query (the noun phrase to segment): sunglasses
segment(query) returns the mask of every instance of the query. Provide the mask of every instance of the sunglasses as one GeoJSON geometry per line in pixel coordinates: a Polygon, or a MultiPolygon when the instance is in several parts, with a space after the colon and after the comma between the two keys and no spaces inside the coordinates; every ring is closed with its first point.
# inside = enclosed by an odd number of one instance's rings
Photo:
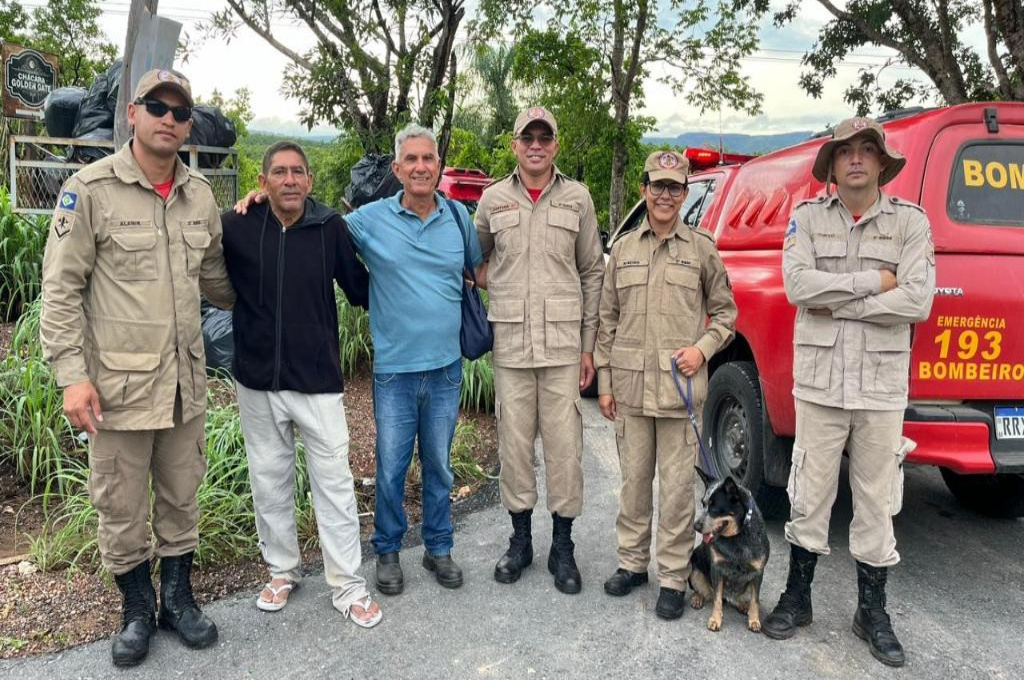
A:
{"type": "Polygon", "coordinates": [[[672,182],[674,183],[653,183],[647,185],[648,190],[653,197],[657,197],[662,195],[667,190],[670,196],[674,198],[677,198],[683,195],[686,190],[686,185],[672,182]]]}
{"type": "Polygon", "coordinates": [[[533,135],[529,134],[520,134],[515,138],[520,142],[527,145],[531,145],[535,142],[539,143],[542,146],[548,146],[555,141],[555,136],[550,134],[533,135]]]}
{"type": "Polygon", "coordinates": [[[162,118],[170,111],[174,120],[179,123],[184,123],[191,119],[192,115],[192,108],[188,106],[171,106],[159,100],[151,99],[139,99],[134,102],[137,105],[143,105],[148,114],[156,118],[162,118]]]}

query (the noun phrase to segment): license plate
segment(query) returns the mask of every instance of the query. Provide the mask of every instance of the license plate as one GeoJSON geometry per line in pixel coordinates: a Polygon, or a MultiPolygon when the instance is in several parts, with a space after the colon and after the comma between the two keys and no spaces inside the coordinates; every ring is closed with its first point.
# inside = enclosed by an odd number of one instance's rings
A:
{"type": "Polygon", "coordinates": [[[1024,439],[1024,407],[997,407],[995,410],[995,430],[997,439],[1024,439]]]}

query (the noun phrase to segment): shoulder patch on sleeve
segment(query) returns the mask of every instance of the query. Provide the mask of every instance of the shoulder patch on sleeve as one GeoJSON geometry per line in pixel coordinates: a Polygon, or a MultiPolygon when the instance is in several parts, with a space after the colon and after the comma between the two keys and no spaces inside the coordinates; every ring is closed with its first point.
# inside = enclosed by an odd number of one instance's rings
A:
{"type": "Polygon", "coordinates": [[[797,221],[795,217],[791,217],[784,236],[783,249],[787,250],[794,246],[796,242],[796,237],[798,226],[797,221]]]}
{"type": "Polygon", "coordinates": [[[78,194],[72,191],[64,190],[58,200],[57,209],[61,210],[73,212],[76,210],[78,198],[78,194]]]}
{"type": "Polygon", "coordinates": [[[51,221],[51,226],[58,241],[63,240],[72,230],[77,220],[77,214],[71,210],[63,209],[58,209],[55,212],[51,221]]]}

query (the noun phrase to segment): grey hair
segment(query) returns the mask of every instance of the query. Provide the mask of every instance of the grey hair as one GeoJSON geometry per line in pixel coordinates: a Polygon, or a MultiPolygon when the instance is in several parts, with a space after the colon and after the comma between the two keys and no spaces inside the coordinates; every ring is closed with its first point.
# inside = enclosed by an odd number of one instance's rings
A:
{"type": "Polygon", "coordinates": [[[437,149],[437,140],[434,132],[430,129],[414,123],[410,123],[400,131],[397,134],[395,138],[395,159],[399,161],[400,157],[401,147],[404,142],[410,139],[417,138],[424,138],[430,140],[437,149]]]}

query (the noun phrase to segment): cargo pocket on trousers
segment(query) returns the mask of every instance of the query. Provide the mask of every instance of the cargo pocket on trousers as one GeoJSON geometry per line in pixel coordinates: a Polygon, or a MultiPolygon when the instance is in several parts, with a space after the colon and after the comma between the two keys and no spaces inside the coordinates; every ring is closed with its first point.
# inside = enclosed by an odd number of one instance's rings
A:
{"type": "Polygon", "coordinates": [[[89,465],[88,490],[90,499],[97,512],[105,518],[118,517],[124,517],[129,511],[124,502],[125,494],[118,492],[123,480],[118,480],[116,455],[97,457],[90,450],[89,457],[89,465]]]}
{"type": "Polygon", "coordinates": [[[806,511],[806,504],[802,488],[803,484],[801,477],[805,459],[806,450],[794,446],[792,453],[792,462],[790,475],[787,486],[787,493],[790,501],[791,509],[791,515],[794,517],[801,517],[805,515],[806,511]]]}
{"type": "Polygon", "coordinates": [[[908,454],[916,449],[917,443],[906,437],[901,437],[901,445],[896,454],[896,467],[893,476],[891,491],[891,515],[895,516],[902,510],[904,495],[904,473],[903,464],[908,454]]]}

